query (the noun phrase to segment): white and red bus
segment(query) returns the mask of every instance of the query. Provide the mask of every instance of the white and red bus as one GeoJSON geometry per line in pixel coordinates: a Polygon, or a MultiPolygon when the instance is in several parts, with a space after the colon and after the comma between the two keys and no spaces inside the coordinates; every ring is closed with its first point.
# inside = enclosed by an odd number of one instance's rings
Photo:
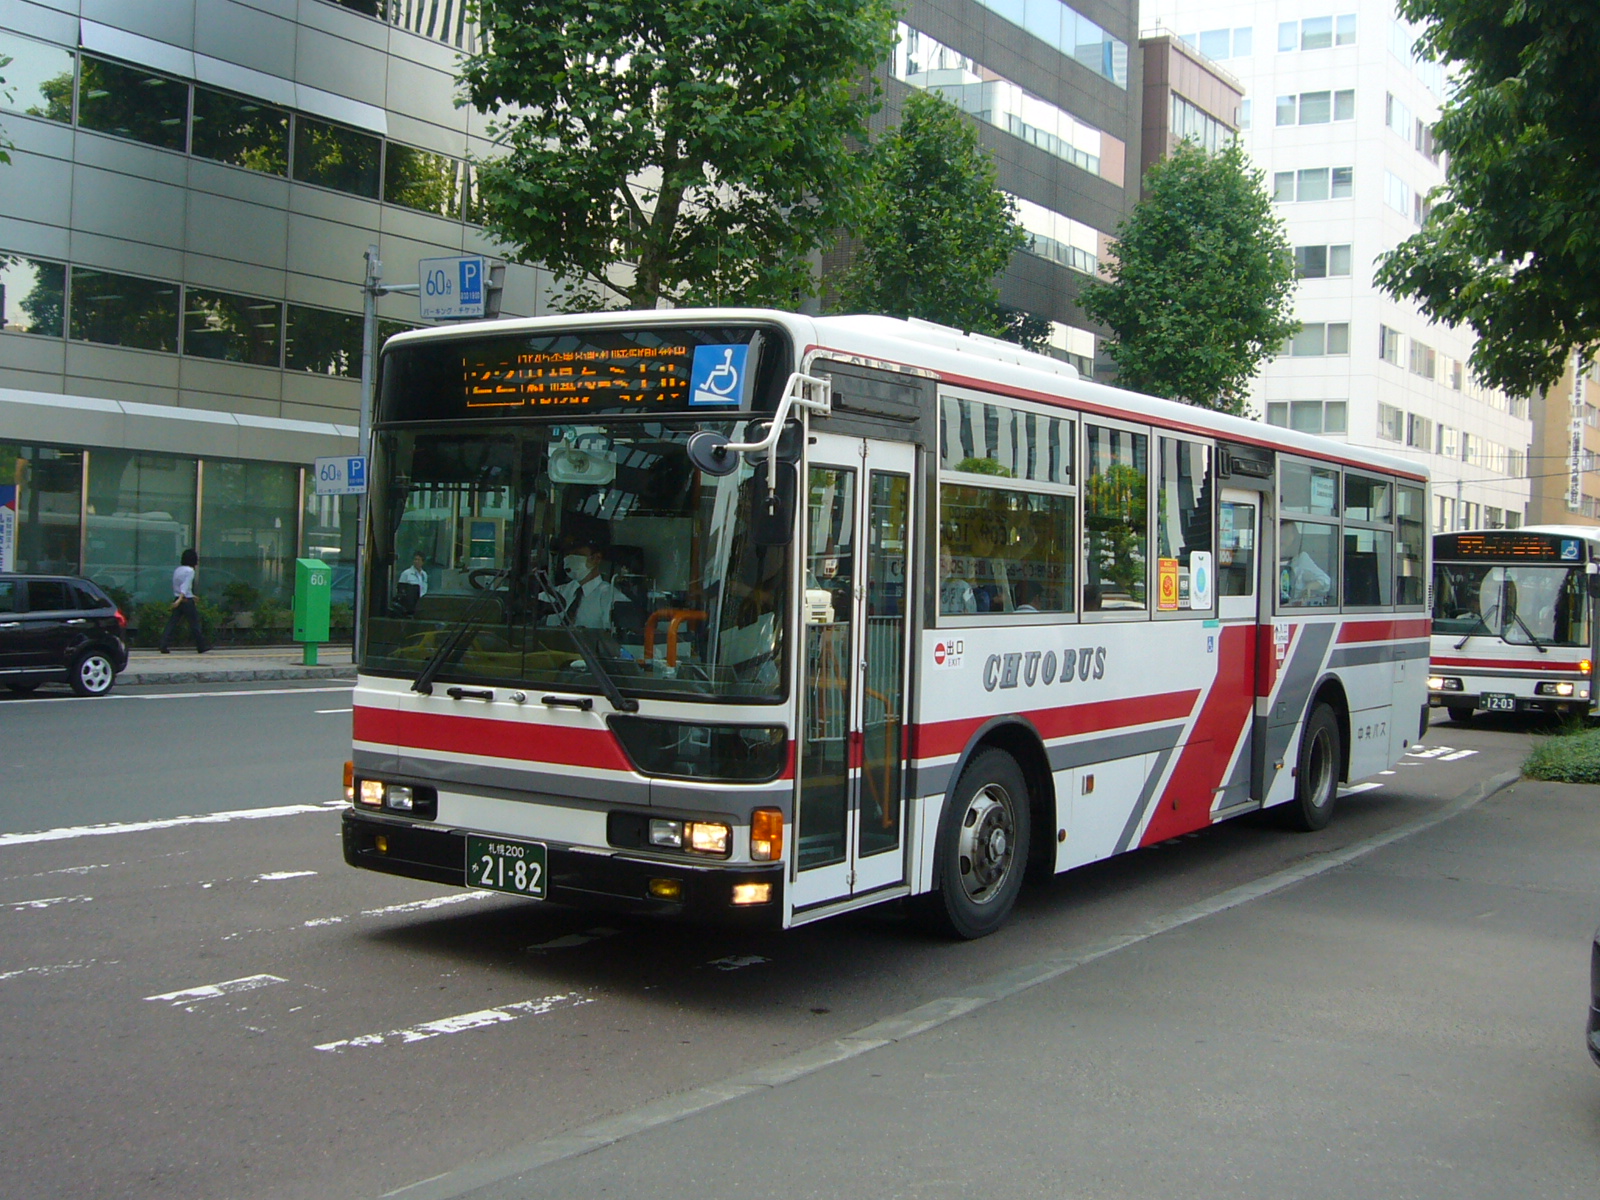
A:
{"type": "Polygon", "coordinates": [[[1533,525],[1515,530],[1486,530],[1434,535],[1433,544],[1433,622],[1429,700],[1459,722],[1470,720],[1475,710],[1494,712],[1554,712],[1586,715],[1596,711],[1594,663],[1600,650],[1597,599],[1600,582],[1600,528],[1533,525]]]}
{"type": "Polygon", "coordinates": [[[1060,872],[1270,806],[1307,830],[1330,819],[1340,785],[1393,765],[1426,721],[1428,477],[1415,463],[1092,383],[1055,359],[929,324],[873,317],[815,318],[762,310],[682,310],[516,320],[400,334],[385,345],[377,409],[345,859],[357,867],[567,904],[786,927],[895,898],[916,897],[955,934],[976,937],[1000,926],[1029,867],[1060,872]]]}

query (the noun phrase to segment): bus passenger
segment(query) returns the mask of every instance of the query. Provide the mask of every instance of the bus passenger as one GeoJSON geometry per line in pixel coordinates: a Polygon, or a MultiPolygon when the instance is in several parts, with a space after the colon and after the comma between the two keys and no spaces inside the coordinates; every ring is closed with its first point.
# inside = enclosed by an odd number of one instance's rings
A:
{"type": "Polygon", "coordinates": [[[948,549],[940,547],[940,613],[947,615],[956,615],[977,612],[977,601],[973,586],[958,570],[956,561],[948,549]]]}
{"type": "Polygon", "coordinates": [[[1321,606],[1332,603],[1331,577],[1303,548],[1303,537],[1300,523],[1295,521],[1282,521],[1280,527],[1280,603],[1293,606],[1321,606]]]}

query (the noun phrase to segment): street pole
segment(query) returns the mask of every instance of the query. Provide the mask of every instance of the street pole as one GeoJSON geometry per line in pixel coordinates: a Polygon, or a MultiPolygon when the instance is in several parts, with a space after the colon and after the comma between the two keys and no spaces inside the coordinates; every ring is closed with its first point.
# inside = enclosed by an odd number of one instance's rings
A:
{"type": "MultiPolygon", "coordinates": [[[[370,429],[376,350],[376,304],[383,269],[376,245],[369,245],[364,254],[363,315],[360,403],[358,427],[358,454],[368,457],[367,481],[370,488],[370,429]]],[[[354,662],[358,662],[363,629],[365,543],[367,538],[368,498],[365,489],[359,496],[353,597],[354,603],[352,653],[354,662]]]]}

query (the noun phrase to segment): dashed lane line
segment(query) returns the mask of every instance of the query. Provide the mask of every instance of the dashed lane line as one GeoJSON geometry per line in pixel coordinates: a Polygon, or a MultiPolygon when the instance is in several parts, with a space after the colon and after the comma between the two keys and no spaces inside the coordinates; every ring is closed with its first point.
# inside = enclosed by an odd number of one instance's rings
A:
{"type": "Polygon", "coordinates": [[[120,693],[108,696],[92,697],[66,696],[51,696],[8,699],[5,707],[35,704],[47,704],[127,702],[163,701],[196,698],[219,698],[251,696],[302,695],[353,691],[354,681],[336,686],[325,686],[302,688],[282,688],[143,694],[120,693]]]}
{"type": "Polygon", "coordinates": [[[259,974],[211,984],[202,985],[144,997],[147,1002],[166,1002],[176,1007],[193,1004],[201,1001],[258,989],[286,982],[284,978],[269,974],[259,974]]]}
{"type": "Polygon", "coordinates": [[[133,822],[106,823],[59,828],[33,832],[0,834],[0,847],[149,831],[204,824],[220,824],[242,820],[256,820],[329,811],[346,807],[345,801],[329,801],[321,804],[300,804],[225,811],[133,822]]]}
{"type": "Polygon", "coordinates": [[[363,1035],[316,1045],[315,1050],[338,1054],[346,1050],[372,1048],[388,1044],[410,1044],[438,1037],[511,1022],[530,1016],[543,1015],[561,1008],[572,1008],[592,1003],[593,999],[577,993],[562,993],[452,1016],[382,1033],[363,1035]]]}

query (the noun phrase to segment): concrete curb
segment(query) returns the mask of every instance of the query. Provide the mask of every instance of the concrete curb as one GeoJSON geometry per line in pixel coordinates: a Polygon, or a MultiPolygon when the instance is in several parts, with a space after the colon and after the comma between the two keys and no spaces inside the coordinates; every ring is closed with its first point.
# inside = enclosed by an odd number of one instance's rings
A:
{"type": "Polygon", "coordinates": [[[132,668],[118,675],[117,682],[122,686],[268,681],[344,679],[354,681],[355,669],[351,666],[324,665],[320,666],[297,666],[265,668],[207,669],[169,671],[140,671],[132,668]]]}

